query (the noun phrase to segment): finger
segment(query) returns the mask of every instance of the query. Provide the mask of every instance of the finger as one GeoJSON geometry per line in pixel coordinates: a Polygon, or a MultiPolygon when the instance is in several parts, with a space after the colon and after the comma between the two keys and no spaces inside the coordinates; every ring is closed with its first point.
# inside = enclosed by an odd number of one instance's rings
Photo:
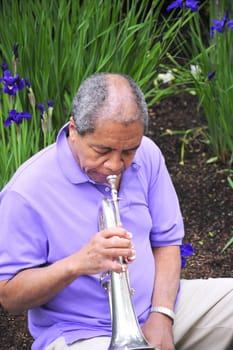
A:
{"type": "Polygon", "coordinates": [[[118,248],[110,248],[105,250],[106,256],[110,257],[114,259],[114,258],[118,258],[120,256],[125,257],[123,258],[127,257],[127,258],[135,255],[136,254],[134,249],[124,248],[126,249],[118,248]]]}
{"type": "Polygon", "coordinates": [[[134,262],[136,259],[136,253],[134,254],[133,255],[124,257],[124,261],[128,264],[134,262]]]}
{"type": "Polygon", "coordinates": [[[133,244],[132,241],[126,238],[117,236],[114,236],[106,240],[106,244],[109,248],[113,247],[114,248],[133,248],[133,244]]]}
{"type": "Polygon", "coordinates": [[[103,237],[108,238],[115,236],[121,237],[123,238],[132,239],[132,234],[128,231],[125,229],[121,227],[113,227],[111,228],[105,229],[101,231],[103,237]]]}
{"type": "Polygon", "coordinates": [[[109,271],[111,271],[119,273],[127,271],[128,267],[127,264],[122,264],[115,260],[113,260],[111,265],[110,266],[109,271]]]}

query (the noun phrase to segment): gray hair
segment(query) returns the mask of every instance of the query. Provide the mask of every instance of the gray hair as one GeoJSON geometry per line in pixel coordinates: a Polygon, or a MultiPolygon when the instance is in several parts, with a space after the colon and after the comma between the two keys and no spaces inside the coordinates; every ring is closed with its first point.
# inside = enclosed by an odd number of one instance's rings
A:
{"type": "Polygon", "coordinates": [[[96,73],[87,78],[81,85],[74,99],[72,104],[72,108],[71,112],[74,119],[75,126],[79,134],[83,136],[87,133],[93,133],[95,130],[95,123],[98,118],[98,111],[103,107],[108,97],[108,82],[106,77],[110,74],[116,74],[123,77],[127,80],[129,84],[139,111],[139,115],[132,117],[132,119],[128,120],[127,123],[139,120],[144,124],[144,128],[146,129],[148,125],[148,110],[144,95],[139,87],[132,78],[128,76],[123,74],[113,73],[96,73]]]}

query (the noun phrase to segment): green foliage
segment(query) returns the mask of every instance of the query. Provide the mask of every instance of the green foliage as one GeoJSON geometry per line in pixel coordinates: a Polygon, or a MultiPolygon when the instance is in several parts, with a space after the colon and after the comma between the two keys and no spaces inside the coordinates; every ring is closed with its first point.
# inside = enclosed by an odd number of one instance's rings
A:
{"type": "MultiPolygon", "coordinates": [[[[174,56],[171,52],[167,51],[167,61],[163,64],[159,66],[159,70],[156,78],[154,82],[156,88],[160,93],[162,98],[171,94],[187,92],[197,95],[199,102],[199,108],[203,111],[206,120],[204,124],[197,128],[185,130],[167,130],[167,135],[177,134],[181,135],[181,159],[180,163],[184,165],[184,150],[193,142],[193,138],[197,137],[196,131],[201,132],[202,141],[208,144],[212,149],[213,155],[208,162],[213,162],[220,161],[227,166],[226,172],[229,172],[227,179],[232,190],[233,186],[232,175],[233,151],[233,76],[232,66],[233,52],[233,4],[231,0],[224,0],[220,1],[202,1],[199,11],[189,18],[185,30],[181,30],[175,40],[175,44],[182,44],[182,50],[181,55],[174,56]],[[229,17],[226,11],[229,10],[229,17]],[[213,22],[215,20],[222,22],[213,22]]],[[[225,245],[224,250],[233,244],[233,237],[225,245]]],[[[184,8],[175,14],[181,18],[185,10],[184,8]]]]}
{"type": "Polygon", "coordinates": [[[233,189],[233,171],[232,169],[231,174],[229,174],[227,178],[228,182],[232,189],[233,189]]]}
{"type": "Polygon", "coordinates": [[[225,245],[223,249],[222,248],[222,252],[223,252],[233,244],[233,237],[231,237],[225,245]]]}
{"type": "MultiPolygon", "coordinates": [[[[6,93],[1,93],[0,98],[0,150],[1,148],[0,157],[0,188],[8,181],[18,167],[33,154],[39,151],[42,145],[45,147],[51,143],[54,138],[54,133],[51,129],[38,127],[37,122],[37,117],[35,107],[35,101],[32,89],[26,87],[22,90],[17,90],[16,95],[10,95],[6,93]],[[13,111],[25,114],[21,101],[27,100],[25,99],[28,98],[27,108],[30,112],[26,112],[27,118],[11,119],[8,125],[3,125],[9,118],[11,112],[13,111]]],[[[50,107],[44,114],[42,122],[42,127],[47,119],[52,119],[52,108],[50,107]]],[[[17,67],[17,60],[14,58],[15,67],[17,67]]],[[[15,73],[18,72],[16,68],[15,73]]]]}
{"type": "Polygon", "coordinates": [[[204,143],[208,143],[207,137],[205,131],[206,130],[202,127],[194,127],[196,128],[192,128],[185,130],[175,130],[167,129],[162,135],[162,136],[166,136],[179,135],[180,137],[181,146],[180,153],[180,160],[179,164],[184,166],[185,162],[185,151],[186,147],[191,153],[193,150],[193,145],[194,143],[199,144],[204,143]]]}
{"type": "Polygon", "coordinates": [[[19,73],[29,77],[38,100],[42,102],[45,98],[55,100],[55,119],[60,125],[66,120],[70,107],[70,103],[81,81],[94,72],[103,71],[110,71],[126,73],[133,77],[147,94],[148,97],[152,95],[149,89],[156,65],[160,62],[172,40],[179,23],[175,23],[168,29],[168,23],[159,24],[158,19],[162,5],[164,1],[126,1],[124,10],[121,1],[99,0],[71,1],[44,0],[36,1],[29,0],[20,2],[16,1],[2,2],[1,7],[2,20],[0,24],[0,49],[5,60],[10,61],[10,54],[14,43],[18,42],[21,62],[19,73]],[[160,43],[159,38],[162,32],[166,33],[163,38],[163,43],[160,43]]]}
{"type": "Polygon", "coordinates": [[[233,89],[233,73],[232,69],[233,47],[233,31],[228,20],[233,19],[233,4],[226,0],[221,2],[211,1],[203,1],[202,8],[203,13],[200,11],[190,18],[185,31],[181,31],[178,38],[179,42],[183,43],[182,57],[176,57],[168,55],[169,64],[160,67],[164,71],[170,70],[173,76],[172,84],[167,87],[168,91],[177,92],[190,91],[198,95],[199,102],[199,106],[204,112],[208,128],[206,132],[211,147],[214,155],[220,161],[230,167],[233,160],[233,101],[232,97],[233,89]],[[214,30],[210,36],[210,26],[216,27],[216,23],[211,20],[225,20],[224,25],[221,32],[214,30]],[[225,18],[227,8],[230,14],[229,18],[225,18]],[[207,21],[207,15],[209,9],[209,21],[207,21]],[[204,22],[202,14],[205,13],[204,22]],[[181,85],[183,89],[176,89],[180,87],[181,85]]]}
{"type": "MultiPolygon", "coordinates": [[[[233,148],[233,125],[232,121],[233,107],[232,93],[233,83],[233,74],[231,68],[232,61],[233,31],[228,28],[226,28],[223,33],[215,32],[209,46],[208,50],[204,50],[201,42],[197,43],[201,46],[201,55],[192,60],[194,63],[200,67],[201,73],[196,77],[195,82],[196,90],[201,104],[204,110],[208,125],[209,131],[208,129],[209,138],[214,154],[225,164],[229,164],[232,162],[233,148]],[[208,79],[208,75],[212,72],[216,72],[212,79],[208,79]]],[[[210,7],[211,9],[211,18],[219,18],[219,13],[212,4],[210,7]]],[[[221,11],[221,17],[224,17],[224,12],[221,11]]]]}
{"type": "Polygon", "coordinates": [[[15,43],[19,45],[18,49],[17,72],[21,77],[30,79],[31,89],[35,98],[33,107],[25,91],[18,91],[14,102],[17,106],[19,112],[28,111],[33,115],[32,120],[24,120],[20,126],[13,125],[3,127],[9,108],[8,97],[0,90],[0,145],[1,149],[0,178],[0,188],[6,183],[20,164],[43,147],[54,141],[54,136],[58,130],[69,118],[71,102],[80,84],[88,76],[98,71],[126,73],[135,79],[145,93],[149,103],[153,103],[156,99],[154,87],[152,83],[156,73],[155,68],[162,63],[176,35],[189,18],[189,11],[180,19],[174,21],[171,14],[162,19],[161,10],[166,1],[156,0],[151,1],[127,0],[122,2],[115,0],[89,0],[81,1],[63,0],[17,1],[9,0],[0,3],[1,18],[0,25],[0,52],[2,62],[6,62],[12,75],[16,74],[15,66],[16,61],[12,59],[12,48],[15,43]],[[41,125],[39,113],[36,107],[38,103],[45,103],[46,100],[54,100],[53,123],[53,130],[49,135],[41,131],[41,125]]]}

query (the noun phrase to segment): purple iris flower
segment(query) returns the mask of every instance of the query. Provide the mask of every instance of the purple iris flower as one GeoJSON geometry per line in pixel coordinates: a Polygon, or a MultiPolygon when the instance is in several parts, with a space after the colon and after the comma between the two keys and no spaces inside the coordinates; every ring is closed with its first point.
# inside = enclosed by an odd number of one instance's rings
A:
{"type": "Polygon", "coordinates": [[[198,11],[199,1],[191,0],[175,0],[177,1],[173,1],[168,7],[167,5],[167,11],[169,11],[175,8],[184,8],[191,9],[191,11],[196,12],[198,11]]]}
{"type": "Polygon", "coordinates": [[[229,20],[229,10],[226,10],[225,15],[222,20],[212,20],[213,24],[214,24],[210,29],[210,36],[213,36],[215,31],[220,32],[218,33],[223,33],[226,27],[226,24],[229,28],[229,29],[233,30],[233,20],[229,20]]]}
{"type": "Polygon", "coordinates": [[[52,100],[47,100],[47,104],[49,108],[52,108],[54,105],[54,101],[52,100]]]}
{"type": "Polygon", "coordinates": [[[46,113],[44,104],[43,103],[39,103],[38,105],[37,103],[37,106],[40,110],[40,117],[42,121],[44,118],[45,113],[46,113]]]}
{"type": "Polygon", "coordinates": [[[227,23],[227,27],[228,26],[230,30],[233,30],[233,20],[229,20],[227,23]]]}
{"type": "Polygon", "coordinates": [[[173,2],[168,6],[167,7],[167,11],[169,11],[175,8],[182,8],[183,6],[183,0],[177,0],[173,2]]]}
{"type": "Polygon", "coordinates": [[[188,8],[192,10],[190,11],[197,12],[198,10],[199,2],[201,1],[198,1],[186,0],[186,8],[188,8]]]}
{"type": "Polygon", "coordinates": [[[216,73],[216,70],[213,71],[209,73],[208,72],[207,79],[209,80],[213,78],[216,73]]]}
{"type": "Polygon", "coordinates": [[[194,252],[194,250],[191,244],[183,244],[180,246],[181,258],[181,266],[183,269],[186,265],[186,261],[185,257],[188,256],[192,255],[194,252]]]}
{"type": "Polygon", "coordinates": [[[13,109],[9,111],[7,119],[4,122],[4,126],[8,126],[11,125],[12,122],[14,122],[18,125],[22,123],[23,118],[27,118],[28,119],[32,118],[32,115],[30,113],[26,112],[17,112],[17,110],[13,109]]]}
{"type": "Polygon", "coordinates": [[[31,85],[29,78],[26,77],[24,80],[25,84],[28,89],[32,86],[31,85]]]}
{"type": "Polygon", "coordinates": [[[25,86],[24,80],[20,78],[20,75],[12,76],[9,70],[5,70],[2,78],[0,78],[0,83],[3,82],[4,84],[4,90],[3,88],[4,93],[6,93],[10,95],[16,95],[16,92],[19,90],[23,89],[25,86]]]}
{"type": "Polygon", "coordinates": [[[13,47],[13,52],[16,60],[17,58],[18,60],[18,50],[19,44],[17,43],[15,43],[13,47]]]}
{"type": "MultiPolygon", "coordinates": [[[[40,116],[41,120],[44,120],[44,118],[46,114],[45,105],[43,103],[39,103],[38,105],[37,103],[37,106],[40,110],[40,116]]],[[[47,100],[47,104],[48,108],[53,108],[54,104],[54,101],[52,100],[47,100]]]]}
{"type": "Polygon", "coordinates": [[[4,71],[8,70],[8,64],[5,62],[4,61],[1,65],[1,67],[4,74],[4,71]]]}

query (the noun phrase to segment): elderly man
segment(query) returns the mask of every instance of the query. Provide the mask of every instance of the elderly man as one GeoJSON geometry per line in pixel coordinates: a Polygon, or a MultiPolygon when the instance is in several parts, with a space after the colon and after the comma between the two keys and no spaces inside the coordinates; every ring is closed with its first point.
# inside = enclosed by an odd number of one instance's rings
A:
{"type": "Polygon", "coordinates": [[[232,326],[233,320],[231,307],[233,300],[233,279],[198,281],[180,281],[180,248],[184,234],[182,217],[177,197],[160,150],[151,140],[144,136],[148,121],[147,107],[143,94],[135,82],[124,74],[100,73],[92,76],[83,82],[73,102],[71,119],[60,131],[56,143],[41,151],[21,166],[11,180],[1,192],[0,216],[1,224],[0,247],[0,303],[11,312],[29,311],[29,329],[35,340],[31,349],[38,350],[80,349],[108,349],[112,331],[108,295],[100,283],[101,275],[107,271],[120,273],[124,267],[117,258],[121,257],[130,258],[136,255],[136,260],[128,266],[131,286],[136,291],[132,298],[139,323],[149,344],[162,350],[187,349],[225,349],[233,344],[232,326]],[[116,175],[121,219],[121,226],[99,229],[99,212],[103,196],[111,198],[111,190],[106,178],[110,175],[116,175]]]}

